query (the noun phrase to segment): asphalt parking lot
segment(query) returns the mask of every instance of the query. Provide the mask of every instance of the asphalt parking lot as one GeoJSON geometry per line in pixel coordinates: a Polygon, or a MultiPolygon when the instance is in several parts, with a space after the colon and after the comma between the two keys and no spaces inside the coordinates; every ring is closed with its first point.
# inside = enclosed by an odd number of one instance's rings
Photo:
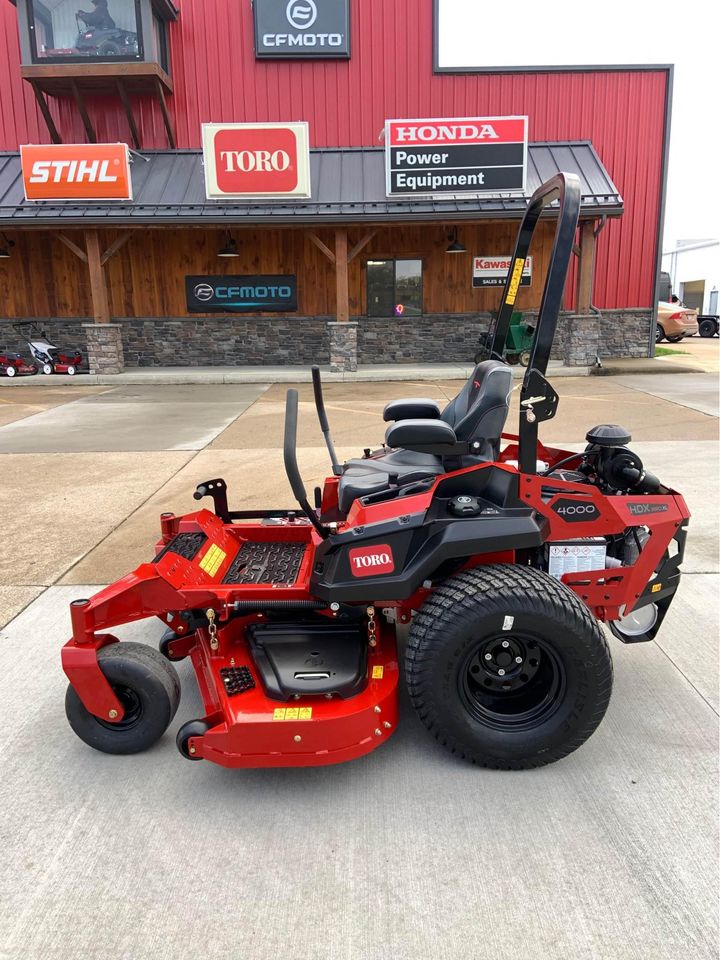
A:
{"type": "MultiPolygon", "coordinates": [[[[160,510],[194,510],[193,489],[204,478],[225,476],[234,506],[290,506],[281,453],[284,389],[278,385],[122,387],[14,385],[0,394],[0,459],[5,537],[0,561],[1,803],[0,952],[1,960],[263,958],[290,955],[316,960],[401,960],[423,956],[504,960],[672,960],[717,957],[718,541],[718,377],[700,373],[636,378],[570,378],[557,382],[561,412],[540,431],[544,440],[577,445],[595,422],[622,422],[649,469],[686,495],[692,514],[683,582],[656,643],[626,646],[611,640],[616,676],[613,699],[603,725],[584,747],[557,765],[521,773],[490,772],[464,765],[433,743],[403,697],[400,728],[388,744],[362,760],[333,768],[232,772],[207,763],[185,763],[174,746],[174,731],[201,708],[190,670],[180,663],[184,697],[170,730],[150,752],[130,758],[96,754],[76,738],[65,721],[59,651],[69,634],[68,603],[123,575],[151,556],[160,510]]],[[[382,439],[381,409],[389,398],[412,395],[447,399],[461,387],[457,382],[329,384],[325,397],[339,455],[348,457],[382,439]]],[[[325,476],[328,461],[312,407],[310,385],[302,385],[298,461],[308,487],[325,476]]],[[[150,621],[123,628],[118,635],[155,645],[162,630],[150,621]]]]}

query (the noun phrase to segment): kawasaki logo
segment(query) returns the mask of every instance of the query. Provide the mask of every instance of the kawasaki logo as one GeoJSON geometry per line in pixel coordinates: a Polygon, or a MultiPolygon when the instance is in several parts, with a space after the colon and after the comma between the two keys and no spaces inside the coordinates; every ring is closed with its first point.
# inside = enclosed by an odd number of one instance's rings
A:
{"type": "Polygon", "coordinates": [[[376,576],[394,571],[395,566],[391,547],[385,543],[371,547],[360,548],[349,550],[349,560],[351,572],[354,577],[376,576]]]}

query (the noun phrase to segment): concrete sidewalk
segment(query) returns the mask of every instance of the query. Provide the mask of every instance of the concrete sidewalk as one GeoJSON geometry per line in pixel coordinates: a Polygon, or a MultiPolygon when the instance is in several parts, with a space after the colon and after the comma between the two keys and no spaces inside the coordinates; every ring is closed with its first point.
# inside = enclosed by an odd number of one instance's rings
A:
{"type": "MultiPolygon", "coordinates": [[[[60,375],[48,377],[40,375],[9,379],[5,377],[0,378],[0,386],[10,387],[18,383],[26,385],[43,385],[77,383],[85,385],[113,385],[197,384],[296,383],[311,382],[310,366],[281,365],[277,366],[148,367],[140,368],[127,368],[123,373],[115,375],[82,374],[72,378],[60,375]]],[[[332,373],[327,366],[321,367],[323,381],[328,382],[344,382],[466,380],[474,368],[472,362],[466,363],[361,365],[355,373],[332,373]]],[[[571,377],[585,377],[591,375],[640,373],[697,373],[698,368],[660,359],[640,358],[636,359],[604,361],[602,367],[570,367],[552,360],[547,371],[550,378],[571,377]]],[[[512,367],[514,379],[522,379],[526,369],[519,365],[512,367]]]]}

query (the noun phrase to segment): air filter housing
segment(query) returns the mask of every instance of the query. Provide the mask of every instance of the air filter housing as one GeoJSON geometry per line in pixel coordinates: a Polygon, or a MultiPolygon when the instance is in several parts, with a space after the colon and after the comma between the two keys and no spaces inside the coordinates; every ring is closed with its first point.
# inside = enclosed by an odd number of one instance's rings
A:
{"type": "Polygon", "coordinates": [[[603,447],[614,447],[623,446],[631,442],[632,438],[627,429],[619,425],[609,424],[603,424],[593,427],[586,435],[586,440],[592,444],[603,447]]]}

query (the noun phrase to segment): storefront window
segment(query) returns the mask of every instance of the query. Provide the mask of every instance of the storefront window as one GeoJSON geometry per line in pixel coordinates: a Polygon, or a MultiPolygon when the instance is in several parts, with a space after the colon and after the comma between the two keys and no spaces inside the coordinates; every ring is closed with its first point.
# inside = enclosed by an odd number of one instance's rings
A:
{"type": "Polygon", "coordinates": [[[142,57],[138,4],[136,0],[27,0],[34,59],[39,62],[64,60],[74,62],[90,59],[97,61],[136,60],[142,57]]]}
{"type": "Polygon", "coordinates": [[[396,260],[367,261],[367,316],[418,316],[422,314],[422,261],[418,259],[400,259],[396,260]]]}

